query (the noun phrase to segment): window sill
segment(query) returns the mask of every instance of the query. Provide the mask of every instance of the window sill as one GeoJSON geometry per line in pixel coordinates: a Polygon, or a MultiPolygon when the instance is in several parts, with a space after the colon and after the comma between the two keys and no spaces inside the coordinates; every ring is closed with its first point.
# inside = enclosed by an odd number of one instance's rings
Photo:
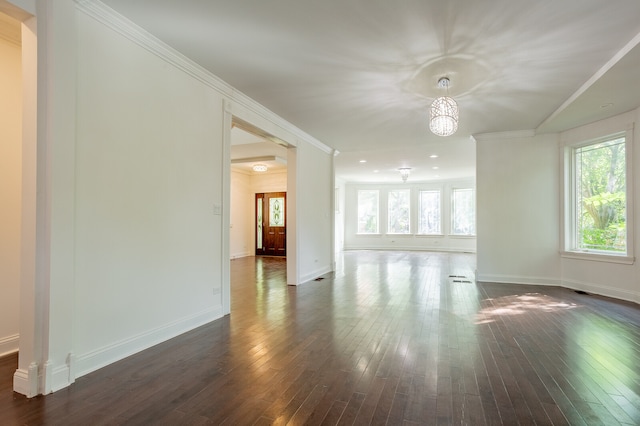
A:
{"type": "Polygon", "coordinates": [[[625,255],[605,254],[601,253],[585,252],[563,251],[565,252],[561,252],[561,257],[563,258],[579,260],[592,261],[605,262],[610,263],[625,264],[630,265],[635,263],[635,258],[625,255]]]}
{"type": "Polygon", "coordinates": [[[478,237],[475,235],[457,235],[453,234],[449,236],[452,238],[468,239],[472,239],[478,237]]]}

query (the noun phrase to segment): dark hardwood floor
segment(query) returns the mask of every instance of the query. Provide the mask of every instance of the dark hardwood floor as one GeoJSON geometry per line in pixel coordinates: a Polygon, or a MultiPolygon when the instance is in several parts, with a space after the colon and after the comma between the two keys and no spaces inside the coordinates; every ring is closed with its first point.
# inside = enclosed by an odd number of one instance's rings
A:
{"type": "Polygon", "coordinates": [[[71,387],[47,396],[27,399],[11,391],[11,378],[17,363],[15,355],[0,359],[0,425],[134,425],[369,424],[409,425],[426,424],[515,424],[640,425],[640,309],[637,305],[554,287],[478,284],[474,282],[475,255],[466,254],[360,251],[344,253],[335,274],[297,287],[286,287],[284,258],[245,258],[232,261],[232,311],[231,315],[78,379],[71,387]]]}

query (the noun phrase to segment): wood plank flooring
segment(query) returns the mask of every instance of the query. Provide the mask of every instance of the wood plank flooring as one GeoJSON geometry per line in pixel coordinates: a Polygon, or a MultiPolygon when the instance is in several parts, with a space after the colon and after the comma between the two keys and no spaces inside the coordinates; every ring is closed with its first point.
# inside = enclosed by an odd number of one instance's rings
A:
{"type": "Polygon", "coordinates": [[[247,425],[387,424],[392,425],[444,424],[640,425],[640,309],[638,305],[553,287],[474,283],[475,255],[426,252],[353,251],[342,254],[335,273],[297,287],[286,286],[284,258],[245,258],[232,261],[232,311],[231,315],[78,379],[74,385],[51,395],[27,399],[11,392],[11,378],[17,364],[15,355],[0,359],[0,425],[195,425],[214,424],[247,425]]]}

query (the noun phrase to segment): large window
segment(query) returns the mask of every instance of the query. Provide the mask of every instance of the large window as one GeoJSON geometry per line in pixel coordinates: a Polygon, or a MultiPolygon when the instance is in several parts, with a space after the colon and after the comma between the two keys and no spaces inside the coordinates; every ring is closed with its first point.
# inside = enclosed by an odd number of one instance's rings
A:
{"type": "Polygon", "coordinates": [[[625,135],[616,136],[585,145],[571,148],[572,184],[570,213],[571,217],[570,229],[571,233],[567,249],[571,251],[594,252],[603,252],[611,254],[627,254],[627,202],[626,193],[627,177],[625,135]]]}
{"type": "Polygon", "coordinates": [[[358,234],[375,234],[379,233],[379,190],[358,190],[358,234]]]}
{"type": "Polygon", "coordinates": [[[419,222],[418,231],[420,234],[435,235],[441,234],[441,194],[439,190],[425,190],[419,192],[419,222]]]}
{"type": "Polygon", "coordinates": [[[452,222],[451,235],[475,235],[476,231],[475,226],[475,191],[471,188],[465,188],[461,189],[452,189],[452,222]]]}
{"type": "Polygon", "coordinates": [[[410,189],[402,189],[400,190],[390,190],[388,193],[388,225],[387,232],[391,234],[408,234],[410,231],[410,189]]]}

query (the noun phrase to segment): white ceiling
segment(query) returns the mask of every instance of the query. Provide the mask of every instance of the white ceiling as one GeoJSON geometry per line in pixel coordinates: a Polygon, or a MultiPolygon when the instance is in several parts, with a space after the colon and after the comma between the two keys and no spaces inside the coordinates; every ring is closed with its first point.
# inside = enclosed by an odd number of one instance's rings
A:
{"type": "Polygon", "coordinates": [[[350,181],[397,181],[397,167],[412,167],[411,181],[469,177],[475,174],[475,144],[469,136],[484,133],[527,130],[542,132],[563,130],[629,110],[640,105],[640,46],[640,0],[439,0],[403,0],[376,2],[369,0],[208,0],[103,0],[108,5],[238,89],[340,153],[336,160],[337,177],[350,181]],[[429,133],[426,108],[442,90],[437,88],[437,78],[446,75],[451,79],[450,94],[460,103],[460,130],[453,137],[441,138],[429,133]]]}
{"type": "Polygon", "coordinates": [[[268,169],[266,173],[285,172],[287,167],[287,148],[277,144],[262,137],[244,130],[234,125],[231,131],[231,158],[232,162],[231,166],[233,170],[240,171],[249,174],[261,174],[266,172],[257,172],[253,171],[253,166],[257,164],[266,165],[268,169]]]}

